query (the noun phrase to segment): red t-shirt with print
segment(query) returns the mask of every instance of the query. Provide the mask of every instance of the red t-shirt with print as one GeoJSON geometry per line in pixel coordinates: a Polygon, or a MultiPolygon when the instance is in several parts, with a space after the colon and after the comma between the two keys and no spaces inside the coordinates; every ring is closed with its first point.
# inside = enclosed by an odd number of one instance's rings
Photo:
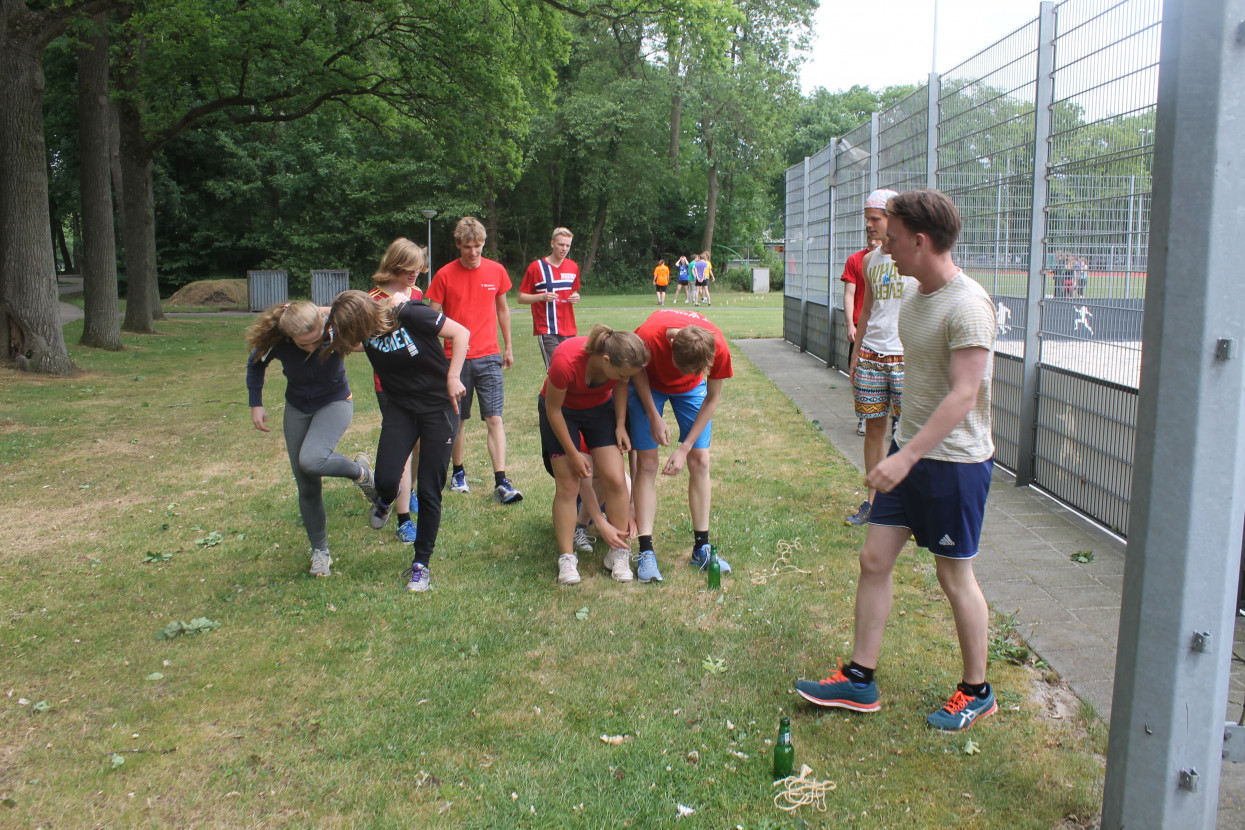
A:
{"type": "MultiPolygon", "coordinates": [[[[512,283],[504,267],[498,262],[481,257],[481,264],[475,269],[466,269],[458,258],[439,269],[430,284],[426,296],[428,301],[438,303],[447,317],[467,328],[471,332],[467,360],[500,353],[497,328],[497,297],[511,290],[512,283]]],[[[452,353],[451,345],[447,342],[445,346],[447,356],[452,353]]]]}
{"type": "Polygon", "coordinates": [[[587,367],[590,354],[584,349],[588,337],[576,336],[560,343],[552,354],[547,378],[539,394],[544,397],[550,382],[557,388],[567,390],[562,407],[569,409],[589,409],[608,402],[618,381],[607,381],[598,386],[589,386],[587,380],[587,367]]]}
{"type": "Polygon", "coordinates": [[[711,379],[725,379],[733,376],[729,345],[720,330],[704,316],[695,312],[674,309],[655,311],[635,332],[649,348],[651,359],[645,368],[651,389],[668,394],[678,394],[689,391],[697,386],[701,380],[701,374],[685,375],[675,366],[672,354],[672,345],[665,332],[669,329],[694,325],[707,329],[713,336],[716,344],[714,360],[707,375],[711,379]]]}

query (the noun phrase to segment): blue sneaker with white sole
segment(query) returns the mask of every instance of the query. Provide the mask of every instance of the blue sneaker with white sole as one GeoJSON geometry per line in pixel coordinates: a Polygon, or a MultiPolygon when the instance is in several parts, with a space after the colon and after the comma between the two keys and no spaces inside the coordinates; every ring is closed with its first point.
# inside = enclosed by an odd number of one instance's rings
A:
{"type": "Polygon", "coordinates": [[[417,529],[415,523],[411,520],[407,520],[398,525],[395,534],[398,539],[405,544],[411,544],[415,542],[417,538],[417,529]]]}
{"type": "MultiPolygon", "coordinates": [[[[710,545],[704,544],[697,548],[694,548],[691,558],[691,563],[700,570],[703,570],[707,565],[710,559],[710,545]]],[[[731,572],[731,567],[727,561],[719,555],[718,560],[720,564],[722,574],[727,574],[731,572]]]]}
{"type": "Polygon", "coordinates": [[[928,716],[927,723],[938,731],[952,733],[966,730],[979,720],[996,712],[997,704],[992,688],[988,688],[986,695],[983,699],[968,693],[961,687],[959,686],[945,705],[928,716]]]}

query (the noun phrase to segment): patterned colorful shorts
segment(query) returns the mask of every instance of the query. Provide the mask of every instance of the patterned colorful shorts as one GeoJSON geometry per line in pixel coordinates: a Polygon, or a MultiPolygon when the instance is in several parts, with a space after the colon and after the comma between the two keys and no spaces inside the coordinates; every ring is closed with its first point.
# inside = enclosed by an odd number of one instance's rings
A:
{"type": "Polygon", "coordinates": [[[854,380],[854,405],[857,416],[864,419],[883,418],[892,411],[897,420],[900,414],[904,369],[904,355],[882,355],[862,347],[859,351],[854,380]]]}

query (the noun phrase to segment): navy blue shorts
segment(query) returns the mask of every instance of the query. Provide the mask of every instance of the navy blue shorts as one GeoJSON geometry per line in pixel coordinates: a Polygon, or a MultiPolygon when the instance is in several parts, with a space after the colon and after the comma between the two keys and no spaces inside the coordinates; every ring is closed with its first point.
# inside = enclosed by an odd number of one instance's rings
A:
{"type": "MultiPolygon", "coordinates": [[[[877,493],[871,511],[870,524],[909,528],[919,547],[928,548],[934,555],[965,560],[974,557],[978,551],[982,524],[993,468],[993,459],[977,463],[968,463],[922,459],[914,465],[906,478],[891,493],[877,493]]],[[[898,446],[892,442],[890,455],[898,451],[898,446]]]]}

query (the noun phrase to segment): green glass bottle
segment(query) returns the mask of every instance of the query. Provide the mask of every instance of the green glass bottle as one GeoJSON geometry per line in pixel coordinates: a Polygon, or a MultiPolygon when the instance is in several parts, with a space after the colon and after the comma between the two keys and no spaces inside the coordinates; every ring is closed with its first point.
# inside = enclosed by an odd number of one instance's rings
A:
{"type": "Polygon", "coordinates": [[[716,590],[720,589],[721,579],[721,564],[718,555],[716,545],[711,545],[710,550],[710,558],[707,567],[708,576],[707,577],[709,590],[716,590]]]}
{"type": "Polygon", "coordinates": [[[774,750],[773,777],[776,781],[793,775],[794,769],[794,750],[791,739],[789,717],[781,717],[780,728],[777,742],[774,750]]]}

